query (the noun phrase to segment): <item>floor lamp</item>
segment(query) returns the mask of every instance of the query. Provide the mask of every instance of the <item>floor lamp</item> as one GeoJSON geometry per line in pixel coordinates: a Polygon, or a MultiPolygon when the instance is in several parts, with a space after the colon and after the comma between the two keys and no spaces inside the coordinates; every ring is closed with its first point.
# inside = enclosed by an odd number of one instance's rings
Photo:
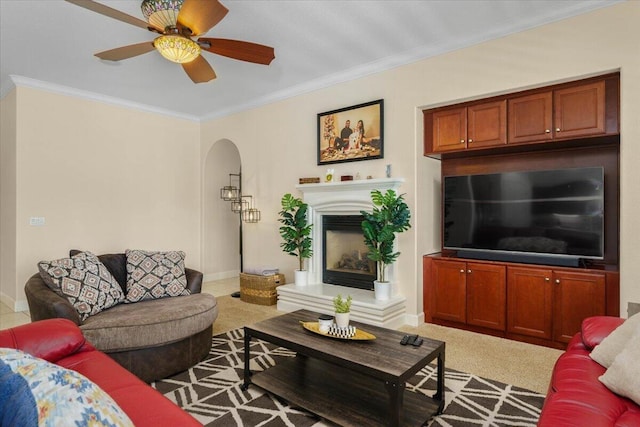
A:
{"type": "MultiPolygon", "coordinates": [[[[240,170],[237,174],[229,173],[229,185],[225,186],[220,189],[220,195],[221,199],[231,202],[231,211],[239,214],[239,244],[240,266],[240,272],[243,272],[243,222],[252,223],[260,222],[261,212],[253,206],[253,195],[242,195],[242,176],[240,170]],[[234,177],[238,180],[238,185],[234,187],[233,182],[234,177]]],[[[235,292],[230,295],[236,298],[240,297],[240,292],[235,292]]]]}

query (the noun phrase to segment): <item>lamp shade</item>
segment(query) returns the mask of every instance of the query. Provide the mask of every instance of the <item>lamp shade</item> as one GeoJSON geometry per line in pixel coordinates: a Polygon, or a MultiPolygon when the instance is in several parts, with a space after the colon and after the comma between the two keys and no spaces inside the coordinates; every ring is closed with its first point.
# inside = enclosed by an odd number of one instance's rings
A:
{"type": "Polygon", "coordinates": [[[141,4],[142,13],[150,24],[161,29],[164,29],[168,27],[175,27],[177,23],[177,18],[183,3],[183,0],[143,0],[141,4]]]}
{"type": "MultiPolygon", "coordinates": [[[[249,203],[248,201],[243,198],[239,198],[241,199],[232,200],[231,203],[231,208],[232,212],[236,213],[240,213],[245,211],[248,209],[249,203]]],[[[248,196],[244,196],[242,197],[246,197],[248,196]]]]}
{"type": "Polygon", "coordinates": [[[239,190],[237,187],[229,185],[230,186],[225,186],[220,189],[220,198],[226,201],[233,201],[239,199],[239,190]]]}
{"type": "Polygon", "coordinates": [[[242,219],[244,222],[251,223],[256,223],[260,221],[261,214],[259,210],[255,208],[251,208],[242,212],[242,219]]]}
{"type": "Polygon", "coordinates": [[[154,47],[159,51],[162,56],[171,61],[177,63],[187,63],[192,61],[200,55],[201,48],[197,43],[190,39],[176,34],[158,36],[154,41],[154,47]]]}

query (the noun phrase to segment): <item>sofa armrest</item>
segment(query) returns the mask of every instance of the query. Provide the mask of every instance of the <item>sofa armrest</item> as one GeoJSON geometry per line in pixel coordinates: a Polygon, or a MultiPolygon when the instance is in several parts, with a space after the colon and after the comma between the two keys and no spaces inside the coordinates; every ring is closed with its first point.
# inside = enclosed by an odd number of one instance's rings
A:
{"type": "Polygon", "coordinates": [[[187,289],[189,289],[192,294],[200,293],[203,280],[203,273],[193,269],[185,268],[186,277],[187,281],[187,289]]]}
{"type": "Polygon", "coordinates": [[[91,345],[87,343],[80,329],[74,323],[67,319],[48,319],[27,324],[0,331],[0,347],[15,348],[26,352],[32,355],[54,363],[76,352],[93,349],[91,345]]]}
{"type": "Polygon", "coordinates": [[[30,317],[32,321],[56,318],[63,318],[68,319],[77,325],[82,324],[78,313],[70,302],[65,298],[57,294],[46,285],[38,273],[32,276],[27,282],[24,289],[28,301],[30,317]]]}
{"type": "Polygon", "coordinates": [[[602,340],[606,337],[625,321],[625,319],[609,316],[593,316],[595,317],[590,317],[583,320],[581,329],[582,331],[582,340],[585,346],[590,350],[602,342],[602,340]]]}

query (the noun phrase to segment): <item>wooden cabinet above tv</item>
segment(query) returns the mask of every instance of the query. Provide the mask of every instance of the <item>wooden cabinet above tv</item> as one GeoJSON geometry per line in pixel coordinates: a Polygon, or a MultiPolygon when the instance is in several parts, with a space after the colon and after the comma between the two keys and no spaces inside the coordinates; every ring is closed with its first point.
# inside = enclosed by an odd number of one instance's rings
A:
{"type": "Polygon", "coordinates": [[[470,155],[509,149],[526,145],[568,142],[584,138],[591,139],[619,134],[619,73],[607,75],[459,104],[423,111],[424,123],[424,155],[435,157],[447,156],[453,153],[470,155]]]}

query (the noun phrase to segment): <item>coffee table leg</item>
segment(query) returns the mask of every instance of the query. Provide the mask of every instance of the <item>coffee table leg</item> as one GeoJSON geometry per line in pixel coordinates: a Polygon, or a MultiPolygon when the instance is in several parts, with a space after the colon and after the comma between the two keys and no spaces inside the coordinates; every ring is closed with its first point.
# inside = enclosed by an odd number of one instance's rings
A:
{"type": "Polygon", "coordinates": [[[439,407],[437,414],[441,413],[444,407],[445,393],[444,385],[445,359],[445,352],[444,345],[442,349],[438,355],[437,362],[437,390],[433,398],[433,399],[441,401],[439,407]]]}
{"type": "Polygon", "coordinates": [[[390,414],[389,427],[398,427],[402,424],[402,420],[403,400],[405,388],[405,383],[385,382],[385,385],[389,394],[390,402],[390,414]]]}
{"type": "Polygon", "coordinates": [[[243,391],[247,390],[251,382],[250,379],[251,375],[250,366],[250,347],[251,335],[247,331],[245,327],[244,334],[244,382],[241,388],[243,391]]]}

